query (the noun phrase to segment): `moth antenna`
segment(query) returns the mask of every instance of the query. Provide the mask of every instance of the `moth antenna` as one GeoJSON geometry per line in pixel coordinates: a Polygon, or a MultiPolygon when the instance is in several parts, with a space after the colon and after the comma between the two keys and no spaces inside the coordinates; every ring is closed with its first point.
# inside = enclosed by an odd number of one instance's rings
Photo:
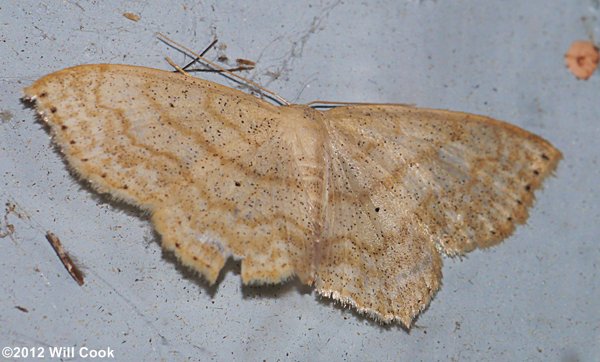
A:
{"type": "Polygon", "coordinates": [[[220,70],[222,73],[226,73],[229,77],[234,78],[259,90],[266,96],[282,105],[290,105],[291,103],[282,97],[275,93],[244,77],[238,75],[215,63],[207,59],[185,46],[169,38],[161,33],[157,33],[157,38],[168,45],[192,55],[196,57],[197,61],[201,61],[214,69],[220,70]]]}
{"type": "Polygon", "coordinates": [[[316,100],[308,103],[305,105],[315,108],[332,108],[340,106],[351,105],[379,106],[383,106],[398,105],[410,107],[416,107],[416,104],[410,104],[388,103],[383,103],[361,102],[350,102],[328,101],[316,100]]]}
{"type": "MultiPolygon", "coordinates": [[[[229,72],[233,72],[251,70],[255,68],[252,66],[237,66],[239,67],[229,68],[225,69],[229,72]]],[[[191,69],[187,70],[188,73],[197,72],[207,72],[218,73],[222,73],[222,71],[218,69],[191,69]]]]}

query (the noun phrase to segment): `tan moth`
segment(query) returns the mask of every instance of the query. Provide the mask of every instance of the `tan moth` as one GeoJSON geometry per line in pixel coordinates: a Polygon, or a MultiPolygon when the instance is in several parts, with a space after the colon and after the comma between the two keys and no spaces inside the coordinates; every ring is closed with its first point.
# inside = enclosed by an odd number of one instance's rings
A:
{"type": "Polygon", "coordinates": [[[536,190],[556,166],[562,154],[547,141],[513,125],[478,115],[397,105],[347,105],[322,112],[305,105],[276,106],[241,91],[204,80],[160,70],[134,66],[101,64],[72,67],[43,77],[24,90],[26,99],[32,100],[72,169],[96,190],[150,212],[153,226],[160,235],[163,248],[173,252],[182,263],[201,274],[210,284],[215,282],[228,257],[241,260],[241,277],[244,284],[279,283],[293,277],[314,287],[319,294],[339,301],[382,322],[399,322],[410,328],[414,318],[427,306],[441,283],[442,254],[459,256],[476,248],[495,245],[511,234],[517,224],[525,222],[536,190]]]}

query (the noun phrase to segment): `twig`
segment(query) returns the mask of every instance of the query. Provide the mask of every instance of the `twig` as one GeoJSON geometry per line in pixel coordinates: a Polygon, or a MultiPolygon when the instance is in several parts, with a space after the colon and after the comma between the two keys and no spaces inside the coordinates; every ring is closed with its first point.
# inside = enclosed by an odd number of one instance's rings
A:
{"type": "Polygon", "coordinates": [[[52,232],[48,231],[46,234],[46,238],[50,243],[53,248],[59,257],[61,261],[69,273],[72,277],[80,286],[84,284],[84,277],[83,273],[79,270],[63,247],[58,237],[52,232]]]}

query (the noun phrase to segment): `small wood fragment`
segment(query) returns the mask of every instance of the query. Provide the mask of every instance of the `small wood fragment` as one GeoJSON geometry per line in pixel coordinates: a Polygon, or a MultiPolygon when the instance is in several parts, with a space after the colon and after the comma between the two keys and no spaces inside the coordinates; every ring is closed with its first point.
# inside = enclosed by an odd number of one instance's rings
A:
{"type": "Polygon", "coordinates": [[[52,232],[48,231],[46,234],[46,238],[50,243],[53,248],[59,257],[61,261],[69,273],[72,277],[80,286],[84,284],[84,275],[78,268],[72,260],[68,253],[64,249],[61,243],[59,238],[52,232]]]}
{"type": "Polygon", "coordinates": [[[237,66],[244,66],[255,67],[256,63],[253,61],[246,59],[241,58],[237,58],[235,62],[239,65],[237,66]]]}
{"type": "Polygon", "coordinates": [[[134,21],[135,22],[139,21],[142,18],[139,15],[131,12],[127,12],[123,13],[123,16],[130,20],[134,21]]]}

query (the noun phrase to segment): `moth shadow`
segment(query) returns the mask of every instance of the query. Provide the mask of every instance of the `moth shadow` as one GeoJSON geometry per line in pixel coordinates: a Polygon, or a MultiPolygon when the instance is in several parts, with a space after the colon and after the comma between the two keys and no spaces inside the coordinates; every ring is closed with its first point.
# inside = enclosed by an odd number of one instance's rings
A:
{"type": "MultiPolygon", "coordinates": [[[[172,265],[172,266],[181,276],[185,280],[194,284],[205,291],[211,298],[214,298],[226,274],[231,273],[239,275],[241,269],[239,264],[232,260],[228,260],[221,271],[215,283],[211,285],[209,282],[196,271],[184,265],[179,261],[174,253],[163,249],[162,256],[165,261],[172,265]]],[[[161,236],[152,228],[153,237],[154,241],[161,245],[161,236]]]]}
{"type": "Polygon", "coordinates": [[[365,314],[358,311],[354,308],[331,298],[317,295],[316,299],[319,304],[326,305],[327,307],[336,309],[344,320],[348,320],[350,316],[357,321],[363,324],[369,325],[371,327],[378,328],[385,331],[402,330],[410,335],[411,329],[399,323],[383,323],[365,314]]]}
{"type": "MultiPolygon", "coordinates": [[[[303,284],[295,278],[280,284],[248,285],[241,284],[241,261],[229,258],[220,272],[216,281],[212,285],[198,273],[192,269],[180,263],[174,253],[167,251],[163,251],[163,259],[170,263],[179,272],[183,279],[193,283],[204,290],[212,298],[216,295],[223,281],[228,274],[232,274],[239,278],[241,286],[240,287],[243,299],[275,299],[281,296],[295,291],[301,294],[308,294],[312,293],[312,287],[303,284]]],[[[154,238],[160,245],[160,240],[161,236],[153,229],[154,238]]]]}
{"type": "Polygon", "coordinates": [[[294,292],[301,294],[311,294],[313,289],[312,287],[301,283],[297,278],[293,278],[279,284],[245,285],[241,286],[242,295],[244,299],[276,299],[283,295],[294,292]]]}

